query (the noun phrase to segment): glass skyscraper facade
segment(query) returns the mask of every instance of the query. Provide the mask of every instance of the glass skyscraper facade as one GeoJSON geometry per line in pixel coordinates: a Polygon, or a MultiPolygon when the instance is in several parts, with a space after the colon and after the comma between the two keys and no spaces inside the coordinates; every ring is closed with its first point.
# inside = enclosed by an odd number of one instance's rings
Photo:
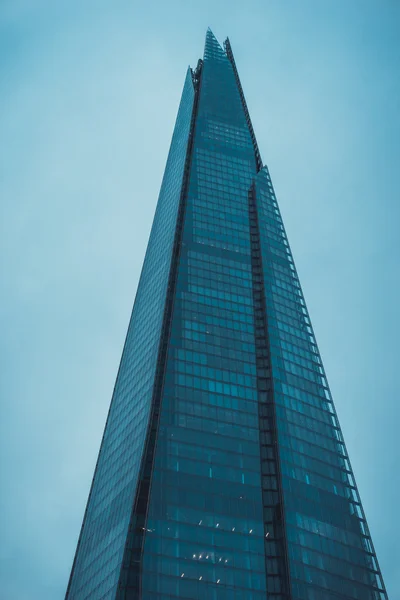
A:
{"type": "Polygon", "coordinates": [[[105,599],[156,600],[190,599],[213,600],[387,600],[387,596],[367,525],[267,167],[262,163],[229,41],[221,47],[209,29],[203,58],[194,70],[188,70],[150,238],[66,595],[67,600],[105,599]]]}

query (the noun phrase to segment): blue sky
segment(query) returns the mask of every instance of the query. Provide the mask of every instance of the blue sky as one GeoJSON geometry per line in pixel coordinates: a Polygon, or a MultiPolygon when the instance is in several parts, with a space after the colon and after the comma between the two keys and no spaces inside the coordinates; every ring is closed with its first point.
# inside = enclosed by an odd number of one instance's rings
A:
{"type": "Polygon", "coordinates": [[[400,560],[398,538],[399,453],[398,434],[400,415],[398,398],[399,276],[400,40],[400,3],[396,0],[231,0],[107,1],[1,0],[0,9],[0,150],[1,362],[1,495],[0,600],[59,600],[64,595],[154,211],[187,65],[195,65],[201,54],[208,24],[221,41],[229,34],[263,159],[269,166],[308,305],[390,598],[400,598],[400,560]]]}

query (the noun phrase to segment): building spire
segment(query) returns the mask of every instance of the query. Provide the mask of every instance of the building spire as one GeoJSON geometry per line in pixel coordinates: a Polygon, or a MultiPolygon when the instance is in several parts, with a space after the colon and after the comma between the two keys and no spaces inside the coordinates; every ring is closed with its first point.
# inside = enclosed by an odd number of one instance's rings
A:
{"type": "Polygon", "coordinates": [[[247,122],[252,140],[254,149],[257,167],[257,171],[260,171],[262,169],[263,165],[255,134],[248,109],[243,90],[240,80],[236,65],[233,54],[232,49],[229,38],[227,37],[224,43],[225,52],[232,66],[234,73],[236,82],[240,95],[247,122]]]}
{"type": "Polygon", "coordinates": [[[226,58],[226,54],[224,50],[217,40],[209,26],[206,33],[205,47],[204,50],[204,59],[215,58],[226,58]]]}

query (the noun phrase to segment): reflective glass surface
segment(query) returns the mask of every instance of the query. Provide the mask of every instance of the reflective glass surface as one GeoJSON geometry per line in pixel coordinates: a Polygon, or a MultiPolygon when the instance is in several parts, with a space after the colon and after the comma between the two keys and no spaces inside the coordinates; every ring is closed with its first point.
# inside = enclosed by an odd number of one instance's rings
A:
{"type": "Polygon", "coordinates": [[[308,600],[329,600],[339,598],[351,598],[363,600],[383,600],[386,596],[354,478],[299,282],[268,170],[265,166],[256,179],[256,192],[266,303],[274,397],[277,420],[277,437],[281,467],[285,517],[293,598],[308,600]]]}
{"type": "Polygon", "coordinates": [[[67,596],[71,600],[114,598],[119,576],[148,424],[150,411],[170,268],[194,98],[194,92],[190,70],[188,70],[159,199],[118,374],[77,550],[67,596]]]}
{"type": "Polygon", "coordinates": [[[262,504],[255,347],[249,226],[248,190],[256,171],[253,146],[231,64],[210,32],[207,37],[201,83],[174,311],[150,500],[143,560],[142,587],[143,598],[204,598],[260,600],[265,597],[264,529],[262,504]]]}
{"type": "Polygon", "coordinates": [[[267,167],[263,168],[228,40],[224,51],[209,30],[203,59],[195,72],[188,71],[155,217],[77,551],[67,599],[185,600],[388,600],[379,568],[267,167]]]}

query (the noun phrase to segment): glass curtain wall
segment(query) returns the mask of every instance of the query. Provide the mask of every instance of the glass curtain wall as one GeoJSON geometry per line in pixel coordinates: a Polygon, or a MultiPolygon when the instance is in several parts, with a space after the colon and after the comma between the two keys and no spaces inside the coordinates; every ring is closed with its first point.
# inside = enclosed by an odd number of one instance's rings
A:
{"type": "Polygon", "coordinates": [[[188,70],[157,209],[67,592],[67,600],[266,600],[388,600],[378,564],[267,167],[263,167],[229,41],[223,50],[209,29],[204,54],[196,70],[188,70]]]}

